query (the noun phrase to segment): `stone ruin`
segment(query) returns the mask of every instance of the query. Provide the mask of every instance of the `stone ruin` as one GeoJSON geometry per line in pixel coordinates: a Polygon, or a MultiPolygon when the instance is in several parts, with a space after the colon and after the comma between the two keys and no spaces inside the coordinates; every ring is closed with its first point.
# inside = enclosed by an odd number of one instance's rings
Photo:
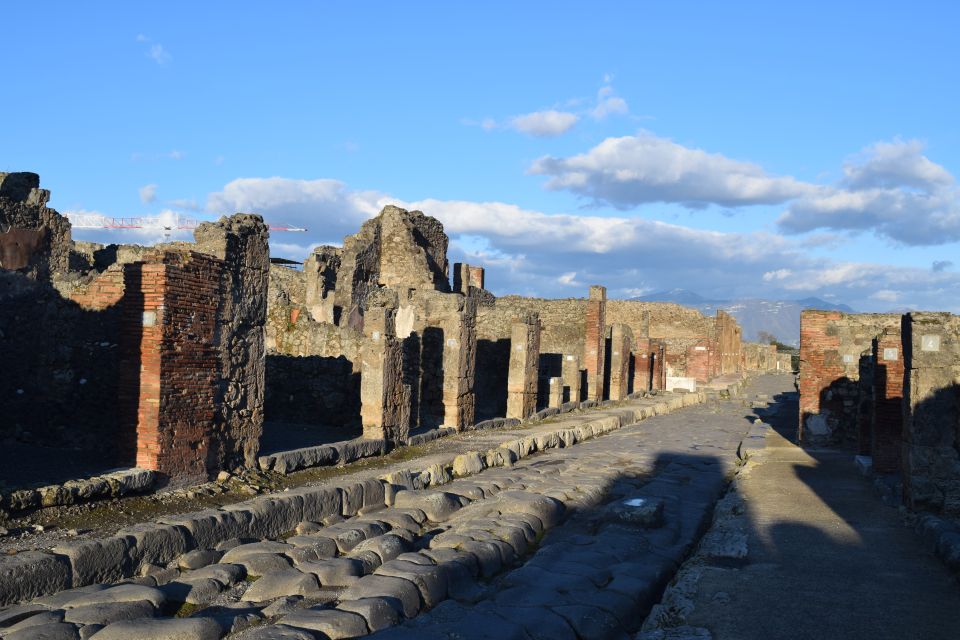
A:
{"type": "Polygon", "coordinates": [[[269,264],[268,231],[259,215],[239,214],[197,227],[194,242],[143,247],[72,242],[69,221],[45,205],[49,198],[35,174],[0,174],[0,362],[0,393],[5,409],[0,438],[26,459],[57,449],[93,452],[106,466],[150,469],[165,483],[179,485],[202,481],[221,471],[257,466],[262,446],[293,448],[359,438],[381,451],[406,444],[412,436],[441,428],[463,430],[484,421],[514,419],[686,385],[703,385],[720,376],[775,370],[782,364],[773,353],[743,344],[739,325],[722,311],[713,319],[677,305],[609,300],[604,286],[591,286],[588,298],[552,300],[493,295],[486,289],[484,267],[460,263],[450,266],[447,257],[448,239],[440,222],[420,212],[387,206],[339,247],[317,246],[298,269],[269,264]]]}
{"type": "Polygon", "coordinates": [[[858,314],[812,310],[801,312],[800,385],[800,438],[805,445],[846,444],[856,448],[860,463],[899,484],[904,503],[913,509],[926,510],[960,523],[960,317],[948,313],[858,314]]]}

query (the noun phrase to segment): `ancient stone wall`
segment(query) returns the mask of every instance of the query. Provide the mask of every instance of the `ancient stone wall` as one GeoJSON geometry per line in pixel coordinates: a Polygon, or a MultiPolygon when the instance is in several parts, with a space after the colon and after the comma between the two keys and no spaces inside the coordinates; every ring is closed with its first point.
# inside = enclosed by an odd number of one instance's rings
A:
{"type": "Polygon", "coordinates": [[[885,329],[874,341],[870,359],[873,371],[868,375],[873,389],[863,393],[871,406],[869,410],[871,450],[873,469],[880,473],[898,473],[900,469],[902,443],[904,366],[901,331],[898,327],[885,329]]]}
{"type": "Polygon", "coordinates": [[[960,520],[960,316],[943,313],[909,313],[902,318],[902,343],[905,372],[903,415],[903,480],[905,500],[910,507],[935,511],[955,520],[960,520]]]}
{"type": "Polygon", "coordinates": [[[364,325],[364,340],[361,352],[361,418],[364,438],[384,440],[393,443],[404,443],[409,435],[410,425],[410,387],[403,384],[402,348],[395,335],[394,309],[382,307],[371,307],[366,310],[364,325]]]}
{"type": "Polygon", "coordinates": [[[734,318],[724,311],[718,310],[716,314],[715,323],[716,349],[719,355],[719,366],[715,368],[716,375],[734,374],[741,371],[742,361],[742,330],[734,318]]]}
{"type": "Polygon", "coordinates": [[[621,324],[615,324],[611,327],[609,372],[610,376],[608,396],[610,400],[619,401],[624,399],[631,391],[631,371],[633,370],[632,353],[634,337],[629,326],[621,324]]]}
{"type": "Polygon", "coordinates": [[[70,224],[63,216],[46,206],[51,192],[39,187],[39,176],[32,172],[6,173],[0,172],[0,269],[17,272],[33,280],[48,282],[54,274],[65,273],[69,270],[71,242],[70,224]]]}
{"type": "Polygon", "coordinates": [[[804,443],[851,441],[855,440],[860,391],[858,383],[860,356],[871,354],[873,339],[887,328],[896,328],[901,322],[898,314],[846,314],[835,311],[806,310],[801,313],[800,371],[799,378],[800,402],[800,438],[804,443]]]}
{"type": "Polygon", "coordinates": [[[216,342],[219,346],[220,356],[219,380],[215,402],[216,410],[211,453],[215,460],[214,468],[230,468],[242,465],[251,466],[255,464],[264,422],[265,334],[269,264],[268,229],[259,215],[237,214],[214,223],[204,223],[195,230],[196,250],[219,258],[225,262],[224,280],[220,288],[216,342]]]}
{"type": "Polygon", "coordinates": [[[345,435],[341,439],[348,439],[360,431],[360,373],[354,371],[353,362],[344,357],[298,356],[272,353],[267,355],[265,375],[266,384],[264,405],[265,429],[269,429],[272,423],[282,423],[329,427],[339,430],[345,435]]]}

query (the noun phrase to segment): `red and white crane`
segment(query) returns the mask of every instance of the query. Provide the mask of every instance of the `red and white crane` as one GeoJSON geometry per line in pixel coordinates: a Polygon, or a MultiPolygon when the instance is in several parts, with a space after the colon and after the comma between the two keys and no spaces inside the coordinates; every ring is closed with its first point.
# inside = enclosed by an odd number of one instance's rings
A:
{"type": "MultiPolygon", "coordinates": [[[[65,214],[74,229],[138,229],[155,230],[168,232],[183,230],[193,230],[203,222],[196,219],[183,217],[173,212],[162,214],[158,216],[126,217],[117,218],[93,213],[75,213],[71,212],[65,214]]],[[[304,232],[308,229],[281,224],[268,224],[269,231],[296,232],[304,232]]]]}

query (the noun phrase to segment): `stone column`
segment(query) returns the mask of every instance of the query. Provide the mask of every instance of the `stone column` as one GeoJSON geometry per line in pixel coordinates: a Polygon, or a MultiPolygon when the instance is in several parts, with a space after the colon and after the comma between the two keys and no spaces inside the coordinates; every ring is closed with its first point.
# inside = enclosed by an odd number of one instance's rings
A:
{"type": "Polygon", "coordinates": [[[577,355],[569,354],[564,356],[562,364],[562,375],[564,386],[569,390],[568,401],[579,403],[581,398],[581,373],[580,360],[577,355]]]}
{"type": "Polygon", "coordinates": [[[443,330],[444,340],[442,357],[443,379],[442,383],[443,425],[461,430],[475,422],[475,395],[474,391],[476,356],[476,304],[474,299],[442,293],[457,307],[446,314],[434,326],[438,326],[443,330]]]}
{"type": "Polygon", "coordinates": [[[338,319],[339,313],[334,304],[334,293],[336,286],[336,275],[341,263],[341,250],[330,246],[322,246],[316,248],[306,260],[303,266],[305,285],[305,303],[311,316],[315,321],[335,324],[338,319]]]}
{"type": "Polygon", "coordinates": [[[553,408],[559,408],[563,403],[563,390],[564,386],[562,377],[550,377],[548,385],[548,399],[547,406],[553,408]]]}
{"type": "Polygon", "coordinates": [[[602,401],[604,394],[605,348],[606,326],[605,322],[606,290],[603,286],[596,285],[590,287],[585,314],[585,333],[584,366],[587,372],[587,400],[602,401]]]}
{"type": "Polygon", "coordinates": [[[401,348],[395,336],[394,310],[383,307],[373,307],[367,309],[364,319],[364,339],[361,349],[361,419],[364,438],[385,439],[395,444],[406,440],[409,434],[409,410],[404,407],[409,401],[409,393],[404,391],[401,348]]]}
{"type": "Polygon", "coordinates": [[[511,339],[507,391],[507,408],[506,417],[524,419],[536,412],[540,333],[541,325],[537,314],[533,313],[524,317],[515,319],[511,328],[511,339]]]}
{"type": "Polygon", "coordinates": [[[663,390],[666,386],[666,346],[661,342],[651,340],[651,357],[653,361],[651,365],[652,376],[651,387],[652,390],[663,390]]]}
{"type": "Polygon", "coordinates": [[[649,338],[638,338],[637,341],[636,351],[633,356],[634,360],[634,392],[645,392],[651,390],[651,350],[649,338]]]}
{"type": "Polygon", "coordinates": [[[611,343],[610,366],[611,372],[609,396],[610,400],[617,401],[623,400],[628,395],[629,367],[631,355],[630,349],[632,340],[630,328],[622,324],[613,324],[611,331],[611,343]]]}

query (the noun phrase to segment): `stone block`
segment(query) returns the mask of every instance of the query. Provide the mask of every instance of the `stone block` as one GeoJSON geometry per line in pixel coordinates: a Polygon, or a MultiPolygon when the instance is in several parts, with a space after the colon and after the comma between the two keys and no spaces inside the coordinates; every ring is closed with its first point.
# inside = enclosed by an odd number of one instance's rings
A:
{"type": "Polygon", "coordinates": [[[38,551],[26,551],[11,555],[0,555],[0,606],[6,605],[57,592],[73,586],[70,561],[66,556],[50,554],[38,551]]]}
{"type": "Polygon", "coordinates": [[[122,537],[112,537],[99,540],[89,540],[63,544],[53,548],[53,552],[68,558],[71,566],[72,586],[77,587],[104,582],[116,582],[133,573],[129,553],[132,547],[132,540],[122,537]]]}

